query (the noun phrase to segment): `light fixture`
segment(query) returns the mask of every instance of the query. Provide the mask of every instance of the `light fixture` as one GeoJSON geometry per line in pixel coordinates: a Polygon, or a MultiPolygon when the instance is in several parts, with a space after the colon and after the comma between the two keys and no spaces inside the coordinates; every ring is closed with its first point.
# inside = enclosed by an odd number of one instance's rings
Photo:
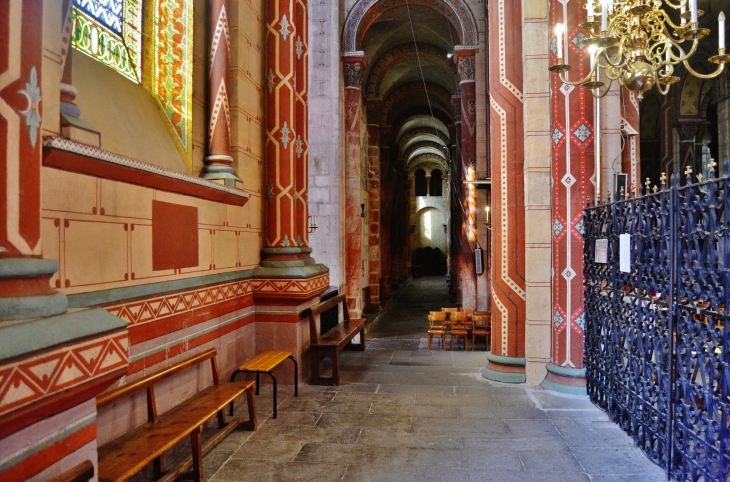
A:
{"type": "Polygon", "coordinates": [[[451,59],[453,56],[453,52],[448,52],[446,56],[447,56],[447,58],[451,59]]]}
{"type": "Polygon", "coordinates": [[[314,214],[312,214],[308,216],[308,233],[314,233],[318,227],[316,224],[316,218],[314,214]]]}
{"type": "Polygon", "coordinates": [[[558,73],[562,82],[571,85],[582,85],[589,89],[595,97],[603,97],[610,89],[614,81],[638,94],[639,99],[655,85],[662,94],[666,95],[671,84],[678,82],[680,78],[674,75],[674,65],[682,63],[689,73],[698,78],[707,79],[716,77],[723,72],[725,63],[730,62],[730,55],[725,53],[725,17],[722,11],[718,16],[718,29],[719,39],[718,54],[710,57],[709,61],[719,65],[711,74],[702,74],[693,70],[689,64],[689,60],[697,50],[699,40],[711,33],[709,29],[699,27],[698,16],[705,13],[697,10],[697,0],[680,0],[676,5],[670,0],[602,0],[598,2],[586,0],[587,20],[579,25],[589,33],[589,38],[582,41],[589,44],[590,58],[589,70],[585,78],[575,81],[568,80],[567,72],[572,66],[564,62],[563,49],[565,26],[561,24],[556,25],[555,32],[557,39],[557,63],[549,69],[558,73]],[[679,11],[680,25],[674,24],[666,10],[667,6],[679,11]],[[601,79],[602,68],[609,82],[607,86],[601,79]]]}

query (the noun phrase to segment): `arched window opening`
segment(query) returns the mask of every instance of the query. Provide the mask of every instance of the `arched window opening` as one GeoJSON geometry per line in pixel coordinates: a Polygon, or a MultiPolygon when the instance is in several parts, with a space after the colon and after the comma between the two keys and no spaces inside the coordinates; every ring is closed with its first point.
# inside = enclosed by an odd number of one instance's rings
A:
{"type": "Polygon", "coordinates": [[[415,196],[427,196],[427,191],[428,189],[425,172],[422,168],[415,171],[415,196]]]}
{"type": "Polygon", "coordinates": [[[432,171],[430,181],[430,196],[442,196],[442,173],[439,169],[432,171]]]}

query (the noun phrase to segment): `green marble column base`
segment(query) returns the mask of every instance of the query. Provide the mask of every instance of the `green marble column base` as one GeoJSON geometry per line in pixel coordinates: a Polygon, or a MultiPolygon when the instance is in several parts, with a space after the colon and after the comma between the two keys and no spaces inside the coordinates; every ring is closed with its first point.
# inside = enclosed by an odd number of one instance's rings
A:
{"type": "Polygon", "coordinates": [[[585,369],[581,369],[568,367],[563,367],[549,363],[545,366],[548,372],[541,385],[544,389],[575,395],[587,395],[585,373],[585,369]]]}
{"type": "Polygon", "coordinates": [[[486,354],[487,364],[482,370],[482,376],[487,379],[497,381],[508,383],[526,383],[525,366],[526,362],[524,357],[507,357],[494,354],[491,351],[486,354]]]}
{"type": "MultiPolygon", "coordinates": [[[[0,321],[9,321],[30,319],[51,316],[63,313],[68,309],[68,302],[65,294],[57,292],[46,292],[38,295],[32,294],[25,296],[16,296],[4,297],[0,295],[0,321]]],[[[1,258],[0,263],[0,280],[18,280],[38,278],[49,278],[58,271],[58,261],[49,259],[27,258],[1,258]]]]}
{"type": "Polygon", "coordinates": [[[262,251],[262,259],[259,267],[255,268],[253,274],[255,278],[275,279],[278,278],[308,278],[328,273],[329,269],[325,266],[317,263],[311,256],[312,248],[308,247],[279,247],[275,248],[264,248],[262,251]]]}

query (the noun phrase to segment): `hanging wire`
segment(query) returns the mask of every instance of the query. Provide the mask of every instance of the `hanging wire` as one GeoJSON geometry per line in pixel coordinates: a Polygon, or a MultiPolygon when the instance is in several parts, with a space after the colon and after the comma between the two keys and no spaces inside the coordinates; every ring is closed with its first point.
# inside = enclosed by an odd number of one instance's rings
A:
{"type": "MultiPolygon", "coordinates": [[[[419,52],[409,4],[408,0],[406,0],[406,5],[409,21],[409,23],[415,50],[420,73],[433,126],[437,138],[439,133],[437,126],[424,74],[419,52]]],[[[466,223],[475,222],[467,212],[464,207],[464,202],[461,197],[459,190],[456,185],[453,176],[449,176],[453,189],[454,193],[458,199],[464,222],[466,223]]],[[[452,49],[453,47],[453,38],[451,35],[451,27],[449,24],[448,28],[452,49]]],[[[457,134],[455,142],[460,149],[459,142],[457,134]]],[[[476,240],[476,245],[479,246],[478,240],[476,240]]],[[[471,248],[471,242],[468,242],[468,243],[471,248]]]]}

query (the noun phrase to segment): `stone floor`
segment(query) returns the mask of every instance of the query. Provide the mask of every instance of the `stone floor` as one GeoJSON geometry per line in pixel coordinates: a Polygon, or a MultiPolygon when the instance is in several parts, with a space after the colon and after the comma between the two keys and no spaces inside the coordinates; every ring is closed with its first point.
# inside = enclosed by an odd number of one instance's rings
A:
{"type": "Polygon", "coordinates": [[[633,481],[648,482],[665,480],[663,471],[648,460],[624,433],[584,397],[562,395],[532,386],[496,383],[485,380],[480,372],[485,360],[483,343],[474,352],[425,349],[426,312],[449,304],[444,278],[418,278],[405,287],[370,329],[366,352],[346,351],[341,358],[342,382],[337,388],[302,385],[296,399],[291,386],[280,387],[278,419],[271,417],[271,393],[265,386],[257,400],[258,432],[236,432],[205,457],[205,475],[212,481],[468,481],[633,481]]]}

